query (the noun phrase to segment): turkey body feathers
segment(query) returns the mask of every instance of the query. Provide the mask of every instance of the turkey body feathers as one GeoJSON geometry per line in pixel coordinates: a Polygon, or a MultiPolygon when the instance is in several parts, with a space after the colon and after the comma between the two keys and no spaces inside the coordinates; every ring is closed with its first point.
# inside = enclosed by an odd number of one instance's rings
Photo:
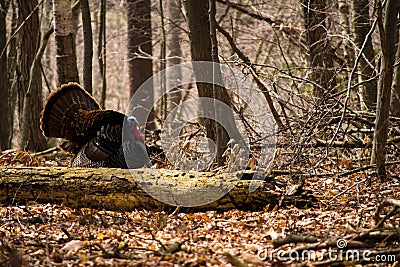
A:
{"type": "Polygon", "coordinates": [[[124,127],[124,121],[128,118],[120,112],[109,110],[101,110],[99,105],[96,100],[85,91],[79,84],[74,83],[70,83],[62,86],[49,95],[42,112],[41,123],[41,128],[45,136],[52,137],[62,138],[67,140],[59,146],[74,154],[70,164],[73,167],[98,167],[137,168],[150,165],[144,142],[142,138],[138,138],[134,135],[129,127],[124,127]],[[128,151],[129,157],[125,160],[124,149],[128,151]],[[126,137],[122,141],[122,134],[123,128],[126,137]]]}

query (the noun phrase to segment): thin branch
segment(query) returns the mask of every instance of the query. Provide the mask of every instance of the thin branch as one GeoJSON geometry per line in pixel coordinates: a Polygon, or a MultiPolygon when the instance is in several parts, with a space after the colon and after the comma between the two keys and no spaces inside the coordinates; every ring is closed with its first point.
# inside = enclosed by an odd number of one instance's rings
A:
{"type": "MultiPolygon", "coordinates": [[[[385,206],[392,206],[397,209],[400,208],[400,200],[392,199],[384,199],[377,208],[375,214],[374,218],[376,225],[376,227],[375,228],[382,224],[384,220],[379,220],[380,218],[379,214],[385,206]]],[[[385,216],[384,219],[387,219],[388,216],[385,216]]],[[[393,213],[394,213],[394,211],[390,212],[393,213]]]]}
{"type": "Polygon", "coordinates": [[[299,47],[301,47],[301,49],[305,49],[305,48],[302,44],[298,42],[298,38],[296,37],[295,38],[291,37],[295,32],[295,36],[299,35],[298,31],[297,31],[291,27],[288,26],[282,27],[282,25],[285,25],[285,21],[279,20],[274,20],[261,14],[254,13],[244,8],[242,5],[233,3],[228,0],[215,0],[218,2],[222,4],[226,5],[235,9],[242,13],[247,15],[255,19],[266,22],[267,23],[273,27],[278,28],[288,35],[289,40],[295,45],[299,47]]]}
{"type": "Polygon", "coordinates": [[[274,20],[269,17],[263,16],[264,15],[254,13],[244,8],[239,4],[233,3],[229,1],[221,0],[215,0],[218,2],[234,8],[235,9],[249,16],[258,20],[264,21],[273,26],[275,26],[275,25],[279,27],[280,24],[284,22],[280,20],[274,20]]]}
{"type": "Polygon", "coordinates": [[[265,85],[259,78],[257,72],[255,68],[252,64],[249,58],[238,48],[233,39],[231,35],[218,24],[215,25],[219,32],[221,32],[228,41],[231,46],[233,50],[239,57],[250,69],[253,77],[257,84],[257,85],[262,92],[267,102],[273,116],[280,130],[284,128],[284,126],[278,113],[273,104],[273,101],[266,86],[265,85]]]}
{"type": "Polygon", "coordinates": [[[2,58],[8,46],[11,42],[12,39],[15,38],[16,34],[20,31],[25,24],[31,17],[36,11],[42,3],[44,1],[42,0],[35,6],[35,7],[31,12],[24,20],[21,24],[15,31],[12,35],[7,42],[0,55],[0,58],[2,58]]]}

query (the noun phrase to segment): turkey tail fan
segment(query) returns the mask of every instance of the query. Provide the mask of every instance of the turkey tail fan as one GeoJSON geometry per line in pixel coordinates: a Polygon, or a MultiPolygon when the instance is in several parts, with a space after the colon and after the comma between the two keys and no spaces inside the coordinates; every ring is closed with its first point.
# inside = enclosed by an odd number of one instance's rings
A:
{"type": "Polygon", "coordinates": [[[90,95],[77,83],[71,82],[67,84],[64,84],[49,95],[43,109],[41,119],[41,128],[45,136],[52,137],[65,138],[65,135],[68,130],[67,128],[74,124],[74,117],[78,112],[80,110],[99,110],[100,106],[96,100],[90,95]]]}

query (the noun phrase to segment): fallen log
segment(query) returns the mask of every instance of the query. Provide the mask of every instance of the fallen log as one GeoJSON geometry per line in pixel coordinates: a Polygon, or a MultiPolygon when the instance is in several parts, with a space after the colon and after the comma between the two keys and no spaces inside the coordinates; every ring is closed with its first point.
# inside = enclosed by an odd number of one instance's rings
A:
{"type": "MultiPolygon", "coordinates": [[[[177,206],[188,206],[195,210],[226,210],[230,209],[261,210],[270,204],[272,208],[282,200],[283,190],[276,191],[273,182],[270,178],[265,181],[261,180],[241,180],[238,173],[217,174],[212,173],[145,169],[129,170],[105,168],[92,169],[86,168],[56,168],[34,167],[0,167],[0,204],[5,205],[21,205],[31,201],[42,202],[62,202],[69,206],[99,208],[110,210],[123,210],[127,211],[138,208],[155,209],[177,206]],[[252,192],[248,189],[251,184],[256,189],[252,192]]],[[[301,197],[307,202],[307,197],[301,197]]],[[[288,201],[292,198],[288,196],[288,201]]]]}

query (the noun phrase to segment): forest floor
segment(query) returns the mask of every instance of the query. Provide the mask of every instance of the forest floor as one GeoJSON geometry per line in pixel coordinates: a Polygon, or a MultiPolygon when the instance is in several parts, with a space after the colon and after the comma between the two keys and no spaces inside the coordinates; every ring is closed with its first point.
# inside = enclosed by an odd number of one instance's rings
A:
{"type": "MultiPolygon", "coordinates": [[[[304,208],[269,206],[260,211],[248,211],[232,210],[224,212],[207,211],[191,213],[178,210],[134,210],[130,212],[122,212],[68,207],[61,203],[32,203],[0,206],[0,266],[271,266],[307,266],[316,265],[329,266],[333,265],[344,266],[359,264],[373,266],[397,266],[400,258],[400,219],[399,208],[400,190],[399,170],[396,164],[388,168],[389,180],[379,184],[373,176],[372,170],[366,170],[343,176],[331,174],[333,169],[339,174],[363,165],[351,159],[343,159],[319,168],[318,175],[305,178],[304,189],[311,191],[318,201],[313,206],[304,208]],[[376,210],[386,198],[386,208],[376,210]]],[[[33,158],[23,153],[12,152],[10,157],[1,156],[0,165],[18,165],[25,164],[45,166],[64,165],[69,161],[66,157],[57,158],[54,162],[33,158]]]]}

